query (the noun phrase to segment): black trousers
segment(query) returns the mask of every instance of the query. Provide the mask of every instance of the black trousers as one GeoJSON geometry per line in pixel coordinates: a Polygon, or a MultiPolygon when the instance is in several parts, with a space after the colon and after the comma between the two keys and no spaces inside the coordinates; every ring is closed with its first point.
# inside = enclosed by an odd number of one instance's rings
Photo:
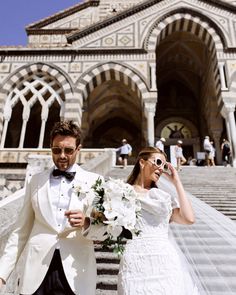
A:
{"type": "Polygon", "coordinates": [[[75,295],[75,294],[71,289],[66,279],[61,260],[60,252],[57,248],[54,253],[53,257],[48,270],[45,277],[40,286],[32,295],[75,295]]]}

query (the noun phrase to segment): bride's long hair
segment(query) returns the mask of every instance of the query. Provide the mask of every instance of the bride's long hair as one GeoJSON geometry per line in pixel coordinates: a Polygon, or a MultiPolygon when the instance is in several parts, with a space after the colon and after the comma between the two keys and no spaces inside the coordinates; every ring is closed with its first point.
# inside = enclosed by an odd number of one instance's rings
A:
{"type": "MultiPolygon", "coordinates": [[[[164,152],[159,149],[155,147],[144,147],[139,153],[135,163],[134,167],[132,171],[128,177],[127,182],[128,183],[132,185],[134,184],[137,178],[141,172],[139,160],[142,159],[146,161],[150,158],[152,154],[157,153],[164,155],[165,158],[167,158],[167,156],[164,152]]],[[[154,185],[155,187],[155,184],[154,185]]]]}

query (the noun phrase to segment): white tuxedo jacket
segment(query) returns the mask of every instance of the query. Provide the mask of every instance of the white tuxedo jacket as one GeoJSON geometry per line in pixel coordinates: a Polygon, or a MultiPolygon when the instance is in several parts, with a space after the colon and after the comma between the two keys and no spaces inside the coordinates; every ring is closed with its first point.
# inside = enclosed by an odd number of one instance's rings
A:
{"type": "MultiPolygon", "coordinates": [[[[23,272],[20,277],[19,293],[24,294],[32,294],[37,290],[45,276],[50,264],[55,248],[59,244],[64,271],[71,288],[77,295],[94,295],[96,287],[96,264],[94,252],[94,248],[92,240],[104,240],[105,227],[96,225],[91,225],[86,233],[82,233],[81,229],[71,227],[67,221],[64,229],[58,231],[50,200],[50,184],[49,184],[51,169],[33,176],[26,186],[24,205],[20,213],[17,223],[17,227],[11,235],[6,245],[3,255],[0,260],[0,277],[6,281],[14,269],[17,262],[24,248],[26,252],[25,257],[23,272]]],[[[76,182],[81,183],[87,182],[89,185],[94,183],[99,176],[94,173],[88,172],[77,166],[76,174],[69,191],[71,198],[69,209],[80,209],[85,213],[91,200],[87,196],[82,194],[79,198],[72,186],[76,186],[76,182]]]]}

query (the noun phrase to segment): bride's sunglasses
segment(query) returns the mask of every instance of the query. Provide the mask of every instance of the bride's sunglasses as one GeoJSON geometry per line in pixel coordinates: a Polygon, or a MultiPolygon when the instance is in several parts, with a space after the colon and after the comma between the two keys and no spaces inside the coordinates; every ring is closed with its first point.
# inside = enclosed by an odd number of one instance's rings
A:
{"type": "Polygon", "coordinates": [[[151,160],[146,160],[148,161],[152,164],[158,167],[159,169],[159,167],[163,167],[163,170],[166,172],[168,169],[168,164],[160,159],[161,158],[157,158],[154,160],[155,159],[151,160]]]}

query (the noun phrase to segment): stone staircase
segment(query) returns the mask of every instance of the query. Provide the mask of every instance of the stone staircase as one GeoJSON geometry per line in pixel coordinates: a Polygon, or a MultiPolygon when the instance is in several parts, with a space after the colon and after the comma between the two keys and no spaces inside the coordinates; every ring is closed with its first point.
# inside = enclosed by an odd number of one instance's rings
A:
{"type": "MultiPolygon", "coordinates": [[[[206,205],[200,200],[205,201],[234,220],[235,218],[235,197],[236,187],[235,183],[236,170],[232,168],[218,167],[211,168],[199,167],[183,167],[180,176],[184,184],[186,190],[198,197],[192,199],[197,221],[193,226],[171,225],[172,232],[175,239],[181,249],[185,255],[190,255],[190,263],[194,260],[194,271],[202,276],[201,280],[206,290],[212,290],[205,294],[218,295],[231,295],[236,294],[236,284],[234,279],[236,276],[236,224],[227,217],[217,212],[216,217],[214,215],[216,211],[210,208],[213,211],[205,210],[206,205]]],[[[96,295],[117,295],[117,276],[119,268],[119,257],[110,250],[102,250],[100,243],[95,243],[95,251],[97,262],[97,270],[98,274],[96,295]]],[[[120,178],[125,180],[133,167],[129,165],[126,170],[119,167],[113,168],[106,177],[120,178]]],[[[16,215],[20,205],[15,202],[17,208],[6,208],[1,212],[1,216],[9,216],[9,212],[16,215]]],[[[8,235],[9,231],[9,227],[3,231],[1,236],[8,235]]],[[[10,291],[4,293],[0,293],[6,295],[15,294],[10,291]]],[[[164,182],[164,188],[168,188],[169,184],[164,182]]]]}
{"type": "Polygon", "coordinates": [[[236,169],[231,167],[215,166],[217,167],[198,167],[184,166],[180,174],[181,179],[184,185],[186,191],[190,192],[193,195],[203,201],[223,214],[227,216],[233,220],[236,220],[236,169]]]}

